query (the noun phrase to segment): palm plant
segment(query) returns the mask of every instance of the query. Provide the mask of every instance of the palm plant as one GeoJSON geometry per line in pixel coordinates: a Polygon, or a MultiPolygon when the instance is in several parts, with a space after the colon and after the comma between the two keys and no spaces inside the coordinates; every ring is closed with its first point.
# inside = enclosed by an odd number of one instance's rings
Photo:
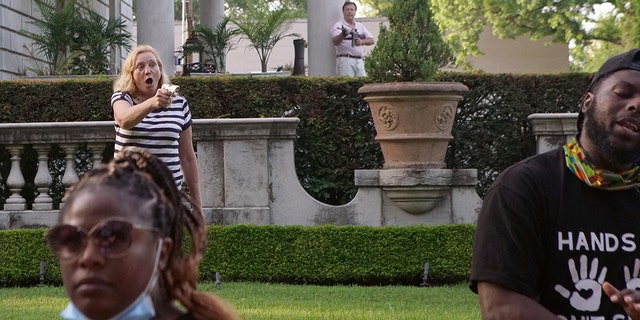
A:
{"type": "Polygon", "coordinates": [[[22,33],[32,39],[33,52],[27,48],[38,65],[38,55],[48,62],[48,68],[28,69],[39,75],[52,74],[62,75],[67,74],[101,74],[107,71],[109,62],[108,57],[110,51],[116,46],[122,46],[130,50],[131,35],[127,30],[125,20],[111,18],[107,20],[98,14],[83,7],[76,6],[77,0],[70,0],[64,1],[61,8],[57,9],[46,0],[33,0],[42,15],[42,19],[36,19],[30,23],[37,28],[39,32],[22,31],[22,33]]]}
{"type": "Polygon", "coordinates": [[[120,46],[130,50],[132,45],[130,45],[131,35],[128,31],[125,21],[121,19],[106,19],[97,13],[92,11],[86,10],[82,16],[77,27],[74,36],[74,48],[83,54],[74,58],[74,73],[85,74],[98,74],[107,73],[111,67],[109,64],[109,54],[114,47],[120,46]]]}
{"type": "Polygon", "coordinates": [[[240,30],[236,28],[228,28],[227,26],[230,20],[227,16],[223,20],[218,23],[214,29],[202,24],[198,24],[193,27],[196,35],[196,41],[199,43],[195,46],[183,46],[183,57],[195,53],[201,53],[204,58],[201,62],[214,65],[216,72],[222,73],[226,73],[226,54],[235,47],[231,42],[232,38],[240,34],[240,30]],[[202,50],[202,52],[195,52],[195,50],[202,50]]]}
{"type": "Polygon", "coordinates": [[[61,8],[57,10],[45,0],[33,0],[42,16],[42,19],[29,22],[42,32],[37,33],[26,31],[21,32],[25,35],[33,39],[33,53],[43,56],[47,60],[49,64],[48,68],[37,70],[29,69],[37,74],[66,74],[69,66],[76,53],[71,51],[73,39],[73,27],[77,20],[75,8],[76,0],[70,0],[65,2],[61,8]]]}
{"type": "Polygon", "coordinates": [[[287,37],[299,37],[298,33],[286,33],[291,25],[292,21],[288,11],[283,8],[271,11],[267,10],[253,10],[244,18],[233,21],[238,27],[243,37],[247,39],[252,43],[249,45],[255,49],[259,57],[261,65],[261,72],[267,72],[267,63],[271,53],[277,42],[287,37]]]}

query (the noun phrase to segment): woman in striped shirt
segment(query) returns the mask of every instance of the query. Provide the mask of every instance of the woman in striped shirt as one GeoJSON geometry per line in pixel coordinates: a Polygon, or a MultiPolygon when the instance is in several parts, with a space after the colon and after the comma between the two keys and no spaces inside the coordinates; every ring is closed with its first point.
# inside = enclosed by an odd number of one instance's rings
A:
{"type": "Polygon", "coordinates": [[[114,83],[114,92],[111,98],[111,105],[113,109],[116,135],[115,148],[116,153],[128,146],[132,146],[144,148],[159,158],[168,166],[172,173],[177,186],[181,187],[184,179],[187,184],[194,209],[202,214],[202,208],[200,194],[197,161],[192,142],[192,120],[189,107],[185,98],[162,88],[162,84],[169,84],[169,77],[164,73],[162,63],[155,49],[147,45],[141,45],[134,49],[124,61],[122,73],[114,83]]]}

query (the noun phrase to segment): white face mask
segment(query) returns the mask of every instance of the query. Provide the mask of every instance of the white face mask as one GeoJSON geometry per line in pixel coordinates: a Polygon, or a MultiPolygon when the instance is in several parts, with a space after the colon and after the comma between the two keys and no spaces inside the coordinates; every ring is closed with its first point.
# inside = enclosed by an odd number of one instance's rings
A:
{"type": "MultiPolygon", "coordinates": [[[[158,276],[158,266],[161,248],[162,248],[163,239],[159,239],[158,246],[155,259],[153,272],[145,289],[135,301],[120,313],[110,319],[111,320],[148,320],[153,318],[156,314],[152,299],[150,294],[155,287],[158,276]]],[[[70,301],[67,306],[60,314],[61,317],[66,320],[90,320],[70,301]]]]}

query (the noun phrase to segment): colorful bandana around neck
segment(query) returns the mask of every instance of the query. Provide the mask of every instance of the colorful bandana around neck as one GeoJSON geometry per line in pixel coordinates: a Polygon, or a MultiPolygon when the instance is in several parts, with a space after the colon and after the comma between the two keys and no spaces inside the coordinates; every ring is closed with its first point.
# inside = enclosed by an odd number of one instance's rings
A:
{"type": "Polygon", "coordinates": [[[634,188],[640,186],[640,167],[637,166],[629,170],[620,173],[616,173],[606,170],[592,167],[590,163],[586,160],[583,151],[579,145],[575,136],[568,144],[563,147],[565,155],[566,165],[573,174],[579,179],[591,187],[606,190],[624,190],[634,188]]]}

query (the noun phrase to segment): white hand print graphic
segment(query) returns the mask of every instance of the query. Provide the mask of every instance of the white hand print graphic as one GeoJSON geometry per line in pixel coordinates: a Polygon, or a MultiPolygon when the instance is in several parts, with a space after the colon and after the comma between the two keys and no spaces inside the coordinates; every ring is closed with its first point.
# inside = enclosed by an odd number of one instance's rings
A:
{"type": "Polygon", "coordinates": [[[633,274],[631,274],[629,267],[625,266],[624,268],[624,272],[626,285],[627,288],[633,290],[640,290],[640,259],[635,259],[633,274]]]}
{"type": "Polygon", "coordinates": [[[575,288],[573,292],[558,283],[554,289],[565,298],[569,299],[571,306],[577,310],[584,311],[596,311],[599,309],[602,292],[601,286],[604,281],[608,269],[604,266],[598,276],[598,259],[594,258],[591,262],[590,271],[588,261],[586,255],[580,255],[579,272],[573,259],[569,259],[568,264],[569,269],[575,288]]]}

